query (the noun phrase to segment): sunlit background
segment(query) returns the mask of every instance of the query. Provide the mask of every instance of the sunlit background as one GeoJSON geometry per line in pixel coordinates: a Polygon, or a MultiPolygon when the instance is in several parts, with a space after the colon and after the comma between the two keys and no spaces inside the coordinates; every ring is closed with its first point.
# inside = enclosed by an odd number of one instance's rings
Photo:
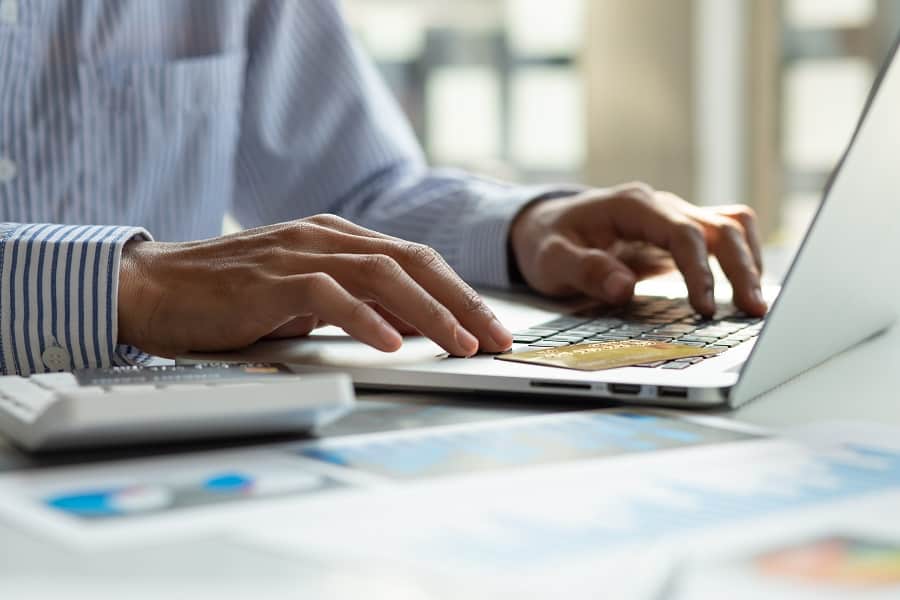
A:
{"type": "Polygon", "coordinates": [[[413,0],[343,0],[348,19],[402,103],[432,161],[520,181],[580,181],[598,187],[636,178],[678,193],[699,204],[747,202],[760,213],[767,242],[789,246],[797,242],[818,202],[827,176],[844,149],[877,70],[900,28],[900,2],[891,0],[413,0]]]}

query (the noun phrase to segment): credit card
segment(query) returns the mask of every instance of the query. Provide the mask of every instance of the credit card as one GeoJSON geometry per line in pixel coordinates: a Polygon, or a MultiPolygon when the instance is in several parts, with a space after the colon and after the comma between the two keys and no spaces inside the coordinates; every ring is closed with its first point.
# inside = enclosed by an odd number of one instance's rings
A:
{"type": "Polygon", "coordinates": [[[583,371],[597,371],[663,361],[667,361],[685,358],[715,356],[724,349],[703,348],[646,340],[629,340],[618,342],[608,342],[586,343],[563,347],[499,355],[494,358],[500,360],[566,368],[583,371]]]}

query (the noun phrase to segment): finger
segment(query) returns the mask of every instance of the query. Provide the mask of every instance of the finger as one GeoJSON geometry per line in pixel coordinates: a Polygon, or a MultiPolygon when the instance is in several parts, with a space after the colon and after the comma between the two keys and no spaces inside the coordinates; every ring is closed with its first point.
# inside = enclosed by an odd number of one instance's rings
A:
{"type": "Polygon", "coordinates": [[[339,327],[356,339],[383,351],[390,352],[398,350],[402,344],[402,340],[398,332],[369,306],[348,292],[331,277],[324,273],[318,272],[282,278],[277,296],[281,299],[282,309],[286,314],[292,314],[298,317],[314,316],[339,327]]]}
{"type": "Polygon", "coordinates": [[[377,304],[370,304],[376,311],[402,335],[411,335],[409,336],[423,335],[419,331],[404,321],[377,304]]]}
{"type": "Polygon", "coordinates": [[[636,276],[638,280],[667,274],[677,269],[671,254],[665,250],[646,242],[628,242],[619,240],[606,251],[610,253],[627,266],[636,276]]]}
{"type": "Polygon", "coordinates": [[[669,251],[685,280],[691,304],[701,315],[710,316],[715,314],[714,283],[709,265],[705,234],[698,224],[657,197],[653,191],[645,186],[632,186],[616,190],[615,194],[606,200],[609,204],[610,210],[599,212],[588,197],[575,213],[581,228],[589,228],[594,225],[608,226],[610,221],[615,232],[621,239],[646,241],[669,251]]]}
{"type": "Polygon", "coordinates": [[[713,251],[716,255],[722,268],[732,285],[734,302],[737,307],[751,315],[760,316],[765,314],[767,306],[762,296],[760,284],[760,276],[742,226],[735,220],[724,217],[708,218],[707,222],[712,228],[710,243],[713,251]]]}
{"type": "Polygon", "coordinates": [[[427,246],[410,242],[390,243],[380,243],[383,251],[393,257],[407,273],[455,316],[466,330],[476,336],[481,350],[485,352],[501,352],[509,349],[512,344],[512,335],[500,322],[478,293],[461,279],[437,251],[427,246]]]}
{"type": "Polygon", "coordinates": [[[758,225],[756,214],[751,208],[743,205],[714,207],[713,210],[727,217],[737,220],[744,227],[746,241],[752,253],[756,267],[759,273],[762,274],[764,269],[761,246],[761,239],[759,234],[758,225]]]}
{"type": "Polygon", "coordinates": [[[379,254],[360,255],[350,254],[323,255],[318,254],[297,254],[297,267],[305,272],[327,272],[352,294],[363,301],[373,301],[434,341],[455,356],[471,356],[478,351],[479,341],[463,327],[451,311],[437,300],[414,279],[390,256],[379,254]]]}
{"type": "Polygon", "coordinates": [[[585,247],[561,235],[555,235],[545,241],[539,255],[539,269],[551,279],[555,278],[557,283],[615,306],[626,304],[633,297],[636,278],[629,268],[611,255],[599,249],[585,247]]]}
{"type": "Polygon", "coordinates": [[[691,218],[707,227],[708,238],[712,238],[720,221],[711,217],[711,215],[717,215],[732,219],[738,222],[743,229],[743,235],[753,257],[753,262],[758,273],[762,274],[763,266],[761,247],[755,213],[750,207],[743,205],[718,206],[705,209],[689,203],[673,194],[663,192],[666,199],[677,204],[678,208],[684,212],[691,218]]]}
{"type": "MultiPolygon", "coordinates": [[[[409,275],[436,300],[450,311],[464,328],[464,333],[470,335],[474,334],[481,350],[488,352],[503,352],[512,346],[512,335],[500,322],[475,290],[465,283],[446,262],[440,254],[428,246],[406,241],[365,229],[347,221],[330,219],[320,215],[317,222],[304,224],[308,233],[313,231],[307,228],[322,228],[318,223],[324,222],[337,228],[328,230],[327,234],[315,230],[315,251],[332,253],[384,254],[396,260],[409,275]]],[[[409,323],[424,333],[415,323],[409,323]]],[[[393,311],[398,317],[405,317],[393,311]]],[[[459,351],[450,351],[455,354],[459,351]]]]}
{"type": "Polygon", "coordinates": [[[317,317],[311,316],[293,318],[288,322],[280,326],[265,337],[271,339],[277,339],[303,337],[308,335],[321,324],[317,317]]]}

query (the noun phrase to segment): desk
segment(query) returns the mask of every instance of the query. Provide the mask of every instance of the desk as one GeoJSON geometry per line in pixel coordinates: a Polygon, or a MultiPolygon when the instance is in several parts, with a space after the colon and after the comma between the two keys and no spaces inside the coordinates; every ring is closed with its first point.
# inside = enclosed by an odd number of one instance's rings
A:
{"type": "MultiPolygon", "coordinates": [[[[115,590],[122,596],[156,598],[177,587],[184,597],[198,598],[214,592],[216,598],[256,596],[261,597],[315,597],[319,594],[376,597],[381,589],[386,595],[423,598],[457,597],[465,593],[459,582],[410,581],[406,573],[392,573],[390,565],[348,565],[324,561],[319,557],[277,554],[270,549],[249,546],[226,536],[116,553],[106,553],[85,557],[54,546],[17,529],[14,524],[0,522],[0,597],[11,580],[40,582],[48,594],[54,593],[53,582],[45,577],[50,572],[59,576],[58,596],[86,597],[115,590]],[[73,596],[72,582],[106,581],[99,590],[87,585],[82,594],[73,596]],[[144,588],[139,596],[125,586],[131,581],[144,588]]],[[[862,420],[900,426],[900,400],[893,395],[900,387],[900,326],[838,356],[735,411],[722,415],[739,421],[774,429],[830,420],[862,420]]],[[[525,402],[479,407],[471,400],[428,394],[365,393],[358,395],[363,409],[355,422],[338,426],[333,434],[384,429],[385,420],[371,417],[377,413],[392,415],[396,427],[422,425],[408,409],[419,404],[446,408],[435,420],[467,422],[548,410],[525,402]]]]}

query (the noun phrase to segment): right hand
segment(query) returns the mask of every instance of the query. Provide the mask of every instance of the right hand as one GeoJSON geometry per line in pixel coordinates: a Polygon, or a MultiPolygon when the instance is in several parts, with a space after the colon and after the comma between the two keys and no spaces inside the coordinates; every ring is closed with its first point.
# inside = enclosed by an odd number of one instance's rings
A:
{"type": "Polygon", "coordinates": [[[321,322],[336,325],[358,340],[386,352],[398,351],[403,341],[396,325],[405,324],[436,342],[453,356],[471,356],[478,351],[501,352],[510,348],[513,339],[474,290],[462,281],[437,252],[426,246],[377,233],[331,215],[319,215],[311,218],[259,228],[204,241],[176,243],[133,241],[124,247],[120,275],[118,314],[119,343],[132,345],[152,354],[169,357],[192,351],[214,352],[242,348],[263,338],[306,335],[321,322]]]}

